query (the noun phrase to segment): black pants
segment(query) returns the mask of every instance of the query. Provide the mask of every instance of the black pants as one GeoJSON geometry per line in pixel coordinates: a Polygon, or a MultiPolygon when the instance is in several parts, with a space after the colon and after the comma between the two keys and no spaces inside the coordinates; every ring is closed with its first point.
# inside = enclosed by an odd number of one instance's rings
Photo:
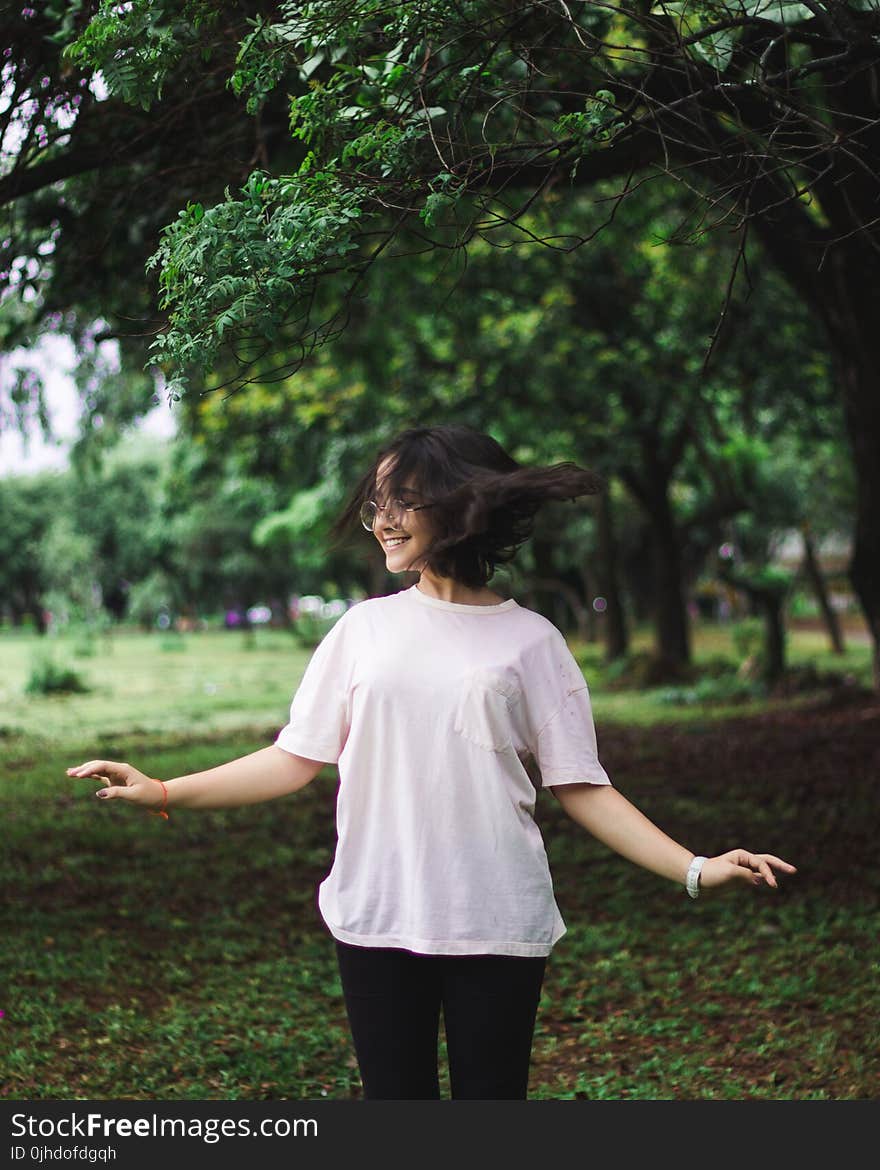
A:
{"type": "Polygon", "coordinates": [[[344,997],[366,1099],[439,1099],[438,1062],[439,1017],[443,1010],[452,1098],[458,1099],[526,1099],[533,1031],[546,959],[494,955],[444,956],[423,955],[400,949],[359,947],[336,942],[344,997]]]}

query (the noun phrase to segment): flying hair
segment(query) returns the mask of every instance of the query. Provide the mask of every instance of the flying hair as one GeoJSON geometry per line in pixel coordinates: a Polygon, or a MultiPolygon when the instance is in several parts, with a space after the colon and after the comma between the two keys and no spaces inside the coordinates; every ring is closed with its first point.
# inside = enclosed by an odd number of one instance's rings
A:
{"type": "Polygon", "coordinates": [[[569,461],[545,466],[524,466],[515,461],[493,437],[461,424],[408,428],[384,446],[356,485],[343,512],[333,526],[333,536],[343,538],[356,526],[362,503],[376,498],[415,497],[429,503],[433,536],[424,560],[437,575],[452,578],[473,589],[486,585],[498,565],[510,562],[532,533],[535,518],[541,507],[552,501],[572,500],[603,491],[602,477],[569,461]]]}

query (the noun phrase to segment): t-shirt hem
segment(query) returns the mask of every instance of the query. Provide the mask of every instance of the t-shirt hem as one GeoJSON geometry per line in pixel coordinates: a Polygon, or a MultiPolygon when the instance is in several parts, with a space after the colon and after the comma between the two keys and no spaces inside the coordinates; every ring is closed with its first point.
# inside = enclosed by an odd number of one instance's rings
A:
{"type": "Polygon", "coordinates": [[[330,764],[338,764],[339,752],[337,748],[310,742],[306,739],[299,739],[296,734],[284,728],[275,739],[275,745],[288,752],[305,758],[330,764]]]}
{"type": "Polygon", "coordinates": [[[578,771],[562,773],[552,774],[548,777],[542,776],[542,787],[546,788],[579,783],[587,783],[602,786],[611,786],[611,780],[605,772],[588,774],[578,771]]]}
{"type": "Polygon", "coordinates": [[[517,941],[477,940],[449,940],[425,939],[408,935],[367,935],[354,933],[327,922],[331,935],[338,941],[356,946],[402,949],[422,954],[441,955],[475,955],[492,954],[522,957],[547,957],[552,948],[565,931],[564,929],[547,943],[533,943],[517,941]]]}

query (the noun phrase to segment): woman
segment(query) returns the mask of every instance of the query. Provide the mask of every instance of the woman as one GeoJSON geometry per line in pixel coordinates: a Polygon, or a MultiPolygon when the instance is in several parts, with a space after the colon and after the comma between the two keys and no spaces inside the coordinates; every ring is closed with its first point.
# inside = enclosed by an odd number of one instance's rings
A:
{"type": "Polygon", "coordinates": [[[97,797],[128,800],[166,814],[169,807],[214,809],[267,801],[303,788],[327,762],[338,766],[337,847],[332,868],[319,889],[319,909],[336,943],[343,990],[366,1098],[438,1098],[438,1021],[443,1011],[453,1098],[525,1099],[533,1031],[546,958],[566,929],[556,904],[542,838],[533,816],[537,783],[550,788],[568,815],[620,855],[684,887],[691,896],[732,881],[776,887],[775,870],[794,874],[795,867],[771,855],[736,849],[707,860],[668,837],[614,788],[599,761],[587,685],[560,632],[546,619],[487,587],[497,564],[508,562],[529,535],[538,509],[550,500],[572,499],[600,490],[598,478],[574,464],[522,468],[489,436],[458,426],[409,429],[380,451],[336,526],[341,535],[358,518],[381,544],[389,572],[418,571],[417,585],[355,605],[340,618],[314,653],[292,702],[289,720],[271,746],[213,769],[165,781],[153,780],[126,763],[95,760],[67,770],[69,775],[105,778],[97,797]]]}

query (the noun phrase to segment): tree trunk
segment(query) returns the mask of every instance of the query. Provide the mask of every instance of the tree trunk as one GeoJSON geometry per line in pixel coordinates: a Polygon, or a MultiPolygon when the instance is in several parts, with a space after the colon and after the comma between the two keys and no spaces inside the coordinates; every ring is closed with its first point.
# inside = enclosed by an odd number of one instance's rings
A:
{"type": "Polygon", "coordinates": [[[23,590],[23,603],[19,611],[17,620],[14,621],[17,626],[23,624],[25,615],[30,615],[33,619],[36,632],[44,635],[47,631],[47,626],[41,593],[38,589],[27,582],[23,590]]]}
{"type": "Polygon", "coordinates": [[[839,655],[845,653],[845,645],[839,620],[831,604],[810,533],[808,523],[803,523],[801,531],[804,547],[804,557],[803,568],[816,596],[831,642],[833,652],[839,655]]]}
{"type": "Polygon", "coordinates": [[[678,678],[691,662],[689,627],[685,596],[681,543],[670,499],[671,468],[667,468],[646,433],[642,447],[643,470],[639,476],[624,472],[620,475],[649,520],[647,532],[650,544],[650,560],[648,566],[640,565],[649,590],[655,631],[655,654],[659,661],[661,673],[671,679],[678,678]]]}
{"type": "Polygon", "coordinates": [[[600,593],[606,604],[602,619],[605,637],[605,661],[610,662],[625,655],[630,647],[620,585],[618,553],[610,494],[610,484],[598,496],[596,513],[598,542],[597,573],[600,593]]]}
{"type": "Polygon", "coordinates": [[[626,583],[627,594],[629,601],[632,624],[637,628],[651,621],[653,617],[655,594],[650,569],[653,538],[650,521],[641,526],[638,535],[640,539],[632,548],[625,550],[621,557],[622,578],[626,583]]]}
{"type": "Polygon", "coordinates": [[[691,663],[691,652],[688,619],[685,601],[680,542],[669,498],[669,479],[656,479],[651,485],[649,514],[651,519],[654,617],[656,653],[672,674],[691,663]]]}
{"type": "Polygon", "coordinates": [[[673,668],[688,666],[691,659],[690,641],[681,570],[679,543],[671,515],[662,524],[656,523],[654,534],[654,555],[655,621],[656,647],[659,657],[673,668]]]}
{"type": "Polygon", "coordinates": [[[764,676],[767,682],[772,684],[782,677],[785,671],[785,633],[783,615],[784,595],[776,591],[769,590],[760,592],[757,596],[764,620],[765,628],[765,661],[764,676]]]}
{"type": "Polygon", "coordinates": [[[786,641],[783,612],[787,589],[783,586],[775,587],[756,583],[744,572],[736,572],[730,567],[719,566],[718,573],[720,579],[746,595],[750,610],[756,617],[762,618],[764,626],[764,641],[761,666],[761,674],[765,681],[772,684],[784,675],[786,664],[786,641]]]}
{"type": "Polygon", "coordinates": [[[867,278],[866,263],[850,265],[850,249],[837,248],[832,253],[830,302],[826,307],[825,315],[834,351],[835,365],[843,393],[846,420],[856,473],[856,507],[853,554],[849,571],[853,587],[862,607],[873,642],[872,656],[874,685],[880,690],[880,457],[880,331],[877,324],[880,307],[880,265],[873,264],[875,281],[871,288],[852,276],[861,270],[867,278]]]}

